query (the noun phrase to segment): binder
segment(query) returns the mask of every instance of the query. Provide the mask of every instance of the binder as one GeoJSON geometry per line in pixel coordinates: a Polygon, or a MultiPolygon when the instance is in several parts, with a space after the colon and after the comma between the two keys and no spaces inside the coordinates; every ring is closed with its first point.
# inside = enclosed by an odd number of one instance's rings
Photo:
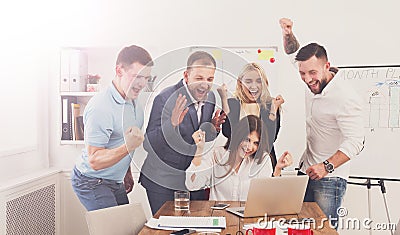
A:
{"type": "Polygon", "coordinates": [[[62,125],[61,140],[73,140],[72,129],[73,128],[72,124],[72,120],[71,103],[77,102],[77,97],[69,96],[62,96],[61,104],[62,110],[62,125]]]}
{"type": "Polygon", "coordinates": [[[68,99],[63,97],[62,100],[62,134],[61,139],[64,140],[69,140],[70,138],[69,130],[68,119],[68,99]]]}
{"type": "Polygon", "coordinates": [[[79,117],[75,117],[75,134],[76,140],[84,140],[84,131],[83,116],[77,116],[79,117]]]}
{"type": "Polygon", "coordinates": [[[70,51],[68,50],[62,50],[60,54],[60,91],[70,91],[70,87],[69,72],[69,65],[70,51]]]}
{"type": "Polygon", "coordinates": [[[79,118],[80,112],[80,105],[76,103],[71,103],[71,117],[72,129],[72,140],[80,140],[77,137],[77,132],[78,130],[77,125],[78,127],[77,120],[78,116],[79,118]]]}
{"type": "Polygon", "coordinates": [[[60,91],[67,91],[82,92],[86,90],[86,83],[88,72],[88,56],[86,51],[77,49],[62,49],[60,56],[60,91]]]}
{"type": "Polygon", "coordinates": [[[70,91],[81,92],[85,91],[88,72],[88,59],[87,54],[86,52],[82,50],[73,49],[70,51],[69,72],[69,87],[70,91]]]}
{"type": "Polygon", "coordinates": [[[72,103],[70,105],[71,108],[70,109],[71,114],[70,115],[71,119],[70,120],[71,130],[70,128],[71,132],[72,140],[76,140],[75,135],[75,122],[74,109],[74,105],[76,104],[72,103]]]}

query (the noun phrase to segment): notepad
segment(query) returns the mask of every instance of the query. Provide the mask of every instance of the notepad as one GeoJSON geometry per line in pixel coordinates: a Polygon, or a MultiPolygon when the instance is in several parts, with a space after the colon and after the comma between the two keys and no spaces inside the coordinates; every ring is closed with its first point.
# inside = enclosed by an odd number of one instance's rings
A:
{"type": "Polygon", "coordinates": [[[198,217],[176,216],[160,216],[159,219],[159,227],[165,227],[186,228],[222,228],[220,229],[226,228],[226,221],[225,217],[198,217]]]}

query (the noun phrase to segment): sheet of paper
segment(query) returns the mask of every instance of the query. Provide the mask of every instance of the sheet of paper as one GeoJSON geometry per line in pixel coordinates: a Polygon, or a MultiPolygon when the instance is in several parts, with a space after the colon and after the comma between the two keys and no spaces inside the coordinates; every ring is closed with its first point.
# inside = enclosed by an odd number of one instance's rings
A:
{"type": "Polygon", "coordinates": [[[182,228],[187,226],[193,228],[207,228],[205,229],[212,228],[226,228],[226,221],[225,217],[202,216],[160,216],[159,221],[159,227],[180,227],[182,228]]]}
{"type": "MultiPolygon", "coordinates": [[[[150,228],[154,229],[165,230],[172,230],[170,231],[176,230],[180,230],[183,228],[163,228],[158,226],[159,224],[159,220],[155,218],[150,218],[150,219],[145,225],[150,228]]],[[[214,232],[221,232],[221,229],[203,229],[187,228],[189,229],[193,229],[197,231],[195,232],[207,232],[205,231],[214,232]]]]}

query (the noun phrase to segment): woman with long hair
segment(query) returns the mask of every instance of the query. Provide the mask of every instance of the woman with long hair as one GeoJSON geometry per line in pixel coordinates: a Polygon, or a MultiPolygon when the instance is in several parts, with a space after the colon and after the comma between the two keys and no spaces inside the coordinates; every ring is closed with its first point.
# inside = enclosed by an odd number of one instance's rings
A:
{"type": "Polygon", "coordinates": [[[233,201],[240,200],[246,200],[251,178],[279,176],[282,169],[292,163],[292,157],[290,153],[285,151],[279,159],[273,172],[271,159],[268,152],[263,151],[268,143],[268,138],[261,119],[253,115],[249,115],[240,120],[232,134],[232,138],[227,141],[225,146],[215,147],[208,151],[204,151],[205,139],[205,133],[201,130],[196,131],[192,136],[197,146],[197,151],[189,167],[186,171],[186,185],[189,190],[197,190],[209,186],[210,188],[210,200],[229,200],[233,201]]]}
{"type": "Polygon", "coordinates": [[[280,127],[280,107],[284,102],[283,96],[279,95],[274,98],[271,95],[268,88],[269,84],[267,76],[262,67],[256,63],[250,63],[245,65],[238,77],[236,86],[235,97],[227,99],[227,93],[226,89],[219,89],[218,91],[220,94],[224,112],[228,115],[222,126],[222,132],[224,136],[230,139],[232,135],[232,131],[239,121],[239,120],[248,115],[254,115],[260,118],[265,123],[264,127],[269,140],[266,146],[264,146],[263,150],[271,154],[272,167],[275,167],[276,163],[276,156],[273,144],[277,137],[280,127]]]}

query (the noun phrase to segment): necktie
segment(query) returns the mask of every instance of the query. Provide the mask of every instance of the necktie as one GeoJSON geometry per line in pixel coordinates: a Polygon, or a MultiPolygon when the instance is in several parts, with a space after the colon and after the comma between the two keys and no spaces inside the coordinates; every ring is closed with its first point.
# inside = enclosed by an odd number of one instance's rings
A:
{"type": "Polygon", "coordinates": [[[197,112],[198,122],[200,125],[200,121],[202,112],[202,107],[204,104],[204,102],[200,101],[198,101],[195,105],[195,106],[197,112]]]}

